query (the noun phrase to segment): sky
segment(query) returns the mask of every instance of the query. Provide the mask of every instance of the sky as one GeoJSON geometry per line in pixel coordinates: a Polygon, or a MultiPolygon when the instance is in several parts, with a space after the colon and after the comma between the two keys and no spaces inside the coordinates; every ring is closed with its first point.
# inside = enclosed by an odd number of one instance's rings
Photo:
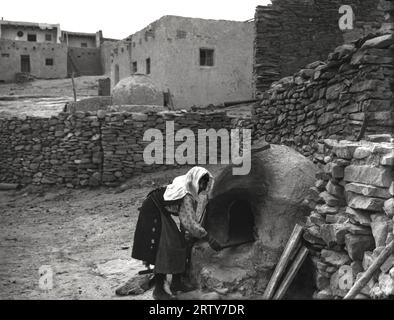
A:
{"type": "Polygon", "coordinates": [[[200,18],[244,21],[254,18],[255,6],[270,4],[271,0],[142,0],[17,0],[0,0],[0,18],[6,20],[60,24],[62,30],[92,33],[102,29],[105,38],[122,39],[142,29],[152,22],[165,15],[175,15],[200,18]]]}

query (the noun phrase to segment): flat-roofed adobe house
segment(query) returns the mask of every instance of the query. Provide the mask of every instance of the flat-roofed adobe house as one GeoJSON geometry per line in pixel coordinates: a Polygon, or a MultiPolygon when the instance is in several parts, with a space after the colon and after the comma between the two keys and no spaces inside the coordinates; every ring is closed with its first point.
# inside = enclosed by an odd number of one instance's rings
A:
{"type": "Polygon", "coordinates": [[[170,89],[174,104],[177,108],[187,108],[192,106],[222,103],[228,101],[253,99],[253,87],[252,82],[254,29],[253,22],[246,22],[219,20],[212,20],[174,16],[164,16],[140,31],[119,42],[112,52],[111,63],[111,82],[113,88],[121,79],[136,73],[148,74],[156,86],[165,92],[170,89]]]}

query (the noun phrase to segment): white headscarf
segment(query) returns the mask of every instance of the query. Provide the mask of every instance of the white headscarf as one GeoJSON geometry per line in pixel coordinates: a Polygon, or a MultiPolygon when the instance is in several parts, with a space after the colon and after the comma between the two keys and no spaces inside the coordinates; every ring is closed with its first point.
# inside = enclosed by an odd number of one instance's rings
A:
{"type": "Polygon", "coordinates": [[[211,173],[203,167],[196,166],[192,168],[184,175],[176,177],[173,181],[172,184],[168,185],[164,194],[164,200],[168,201],[182,199],[188,192],[197,202],[199,197],[198,193],[199,187],[199,182],[200,178],[206,174],[209,174],[209,179],[207,189],[204,193],[208,193],[212,189],[213,183],[213,177],[211,173]]]}

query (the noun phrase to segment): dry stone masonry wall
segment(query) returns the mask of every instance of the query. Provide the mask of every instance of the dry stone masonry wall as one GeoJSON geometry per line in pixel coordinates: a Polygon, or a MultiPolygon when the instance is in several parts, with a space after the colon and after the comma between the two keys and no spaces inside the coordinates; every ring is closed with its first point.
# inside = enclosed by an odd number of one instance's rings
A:
{"type": "MultiPolygon", "coordinates": [[[[136,173],[159,170],[174,166],[170,164],[154,165],[146,165],[143,159],[143,151],[148,142],[143,142],[143,136],[146,129],[153,128],[161,130],[165,141],[165,121],[174,121],[174,129],[189,128],[196,133],[197,129],[218,129],[231,127],[231,120],[222,112],[199,113],[195,112],[166,112],[130,113],[126,112],[110,113],[100,110],[96,112],[88,112],[62,113],[51,118],[40,118],[32,117],[0,119],[0,182],[16,183],[23,185],[31,184],[64,185],[71,187],[96,186],[102,184],[113,186],[119,184],[136,173]]],[[[177,142],[174,148],[181,143],[177,142]]]]}
{"type": "Polygon", "coordinates": [[[377,33],[350,44],[346,44],[336,48],[335,52],[330,54],[327,61],[323,62],[319,61],[311,63],[292,76],[284,78],[272,84],[271,88],[261,95],[261,101],[254,107],[253,116],[255,124],[253,135],[254,139],[264,138],[268,142],[292,146],[308,157],[318,151],[318,141],[327,138],[335,139],[340,138],[354,140],[359,136],[363,126],[366,134],[383,133],[394,133],[393,91],[394,87],[394,38],[392,33],[387,34],[377,33]]]}
{"type": "MultiPolygon", "coordinates": [[[[324,170],[318,173],[315,187],[311,188],[310,193],[306,201],[313,210],[307,220],[304,238],[312,245],[313,261],[316,268],[315,280],[317,290],[314,297],[322,299],[344,297],[356,280],[360,278],[388,243],[394,240],[393,228],[394,210],[394,139],[389,135],[368,136],[368,141],[353,142],[347,141],[325,140],[323,153],[325,163],[324,170]]],[[[358,298],[373,298],[378,299],[394,296],[394,255],[391,255],[361,292],[358,298]]]]}
{"type": "Polygon", "coordinates": [[[257,7],[255,17],[255,27],[256,31],[255,46],[254,76],[255,80],[256,92],[260,93],[268,89],[273,82],[290,75],[312,61],[317,60],[324,60],[328,53],[332,51],[337,46],[355,39],[360,38],[379,28],[383,16],[381,8],[376,0],[317,0],[313,1],[307,0],[273,0],[271,5],[257,7]],[[355,16],[354,29],[341,31],[338,23],[341,16],[338,9],[344,5],[351,5],[355,16]]]}

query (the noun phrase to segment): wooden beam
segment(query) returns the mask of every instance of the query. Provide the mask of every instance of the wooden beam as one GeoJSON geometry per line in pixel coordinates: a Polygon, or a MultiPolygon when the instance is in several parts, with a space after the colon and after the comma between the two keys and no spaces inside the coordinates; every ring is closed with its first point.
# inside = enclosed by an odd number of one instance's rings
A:
{"type": "Polygon", "coordinates": [[[394,250],[394,240],[393,240],[385,247],[378,257],[370,266],[367,270],[359,279],[353,286],[343,299],[349,300],[347,299],[354,299],[357,295],[365,286],[371,279],[376,271],[377,271],[393,252],[394,250]]]}
{"type": "Polygon", "coordinates": [[[282,276],[285,271],[287,266],[294,251],[297,247],[302,235],[303,231],[303,227],[298,224],[297,223],[291,235],[283,252],[277,265],[265,291],[262,299],[270,299],[273,295],[278,284],[282,276]]]}
{"type": "Polygon", "coordinates": [[[274,300],[278,300],[282,299],[285,294],[293,281],[297,273],[305,260],[307,256],[309,251],[306,247],[302,246],[297,255],[295,259],[285,277],[273,298],[274,300]]]}

